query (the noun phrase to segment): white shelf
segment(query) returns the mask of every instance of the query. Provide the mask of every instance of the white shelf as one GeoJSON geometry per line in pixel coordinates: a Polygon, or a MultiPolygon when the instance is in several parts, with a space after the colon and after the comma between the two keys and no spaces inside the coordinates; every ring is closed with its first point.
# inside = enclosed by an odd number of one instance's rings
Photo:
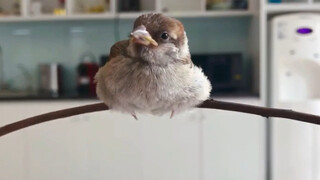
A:
{"type": "MultiPolygon", "coordinates": [[[[110,0],[108,12],[101,14],[77,14],[77,10],[75,8],[75,4],[76,0],[70,0],[66,1],[65,7],[66,11],[66,15],[56,15],[50,14],[44,15],[32,16],[30,12],[30,3],[35,0],[20,0],[21,4],[21,16],[11,16],[13,17],[6,16],[0,17],[0,22],[18,22],[41,21],[53,21],[76,20],[94,20],[121,19],[134,19],[144,13],[161,12],[165,6],[166,7],[170,6],[172,12],[164,13],[165,14],[172,17],[182,18],[205,17],[227,17],[244,16],[248,16],[253,15],[251,7],[249,10],[224,10],[206,11],[205,8],[206,4],[206,0],[182,0],[174,1],[154,0],[142,0],[143,4],[141,7],[142,11],[140,12],[117,12],[117,0],[110,0]],[[186,3],[189,5],[181,7],[181,3],[186,3]],[[172,10],[176,9],[176,11],[172,10]]],[[[254,0],[249,0],[249,4],[254,4],[254,0]]]]}
{"type": "MultiPolygon", "coordinates": [[[[223,17],[242,16],[248,16],[253,15],[253,13],[247,10],[227,10],[225,11],[212,11],[200,12],[202,11],[196,12],[173,12],[163,13],[166,15],[171,17],[180,18],[207,17],[223,17]]],[[[120,13],[118,14],[120,19],[134,19],[141,15],[141,14],[148,13],[153,13],[151,12],[134,12],[130,13],[120,13]]]]}
{"type": "MultiPolygon", "coordinates": [[[[42,21],[57,21],[80,20],[105,20],[118,18],[123,19],[134,19],[141,15],[141,14],[148,13],[153,13],[151,12],[129,12],[127,13],[121,13],[115,14],[111,13],[97,14],[82,14],[64,15],[58,16],[60,15],[52,15],[30,16],[6,16],[0,17],[0,22],[19,22],[42,21]]],[[[177,12],[163,13],[166,15],[172,17],[180,18],[213,17],[223,17],[246,16],[251,16],[253,13],[249,11],[245,10],[230,10],[228,11],[219,11],[197,12],[177,12]]]]}
{"type": "Polygon", "coordinates": [[[66,15],[62,16],[56,15],[50,15],[32,16],[28,16],[24,17],[20,16],[8,16],[0,17],[0,22],[23,22],[42,21],[59,21],[78,20],[102,20],[113,19],[114,17],[114,15],[110,13],[106,13],[104,14],[88,14],[70,15],[66,15]]]}
{"type": "Polygon", "coordinates": [[[143,14],[148,13],[157,13],[153,11],[144,11],[142,12],[122,12],[116,13],[115,17],[117,18],[124,19],[134,19],[143,14]]]}
{"type": "Polygon", "coordinates": [[[288,3],[272,4],[268,4],[266,5],[266,9],[267,13],[271,14],[274,13],[288,12],[299,11],[320,11],[320,3],[307,3],[303,2],[305,3],[288,3]]]}
{"type": "Polygon", "coordinates": [[[101,19],[113,19],[115,17],[113,13],[105,13],[101,14],[77,14],[66,16],[67,19],[72,20],[91,20],[98,19],[96,20],[101,19]]]}
{"type": "Polygon", "coordinates": [[[222,11],[222,10],[220,11],[215,11],[197,12],[175,12],[163,13],[166,14],[168,16],[173,17],[180,18],[184,18],[201,17],[225,17],[242,16],[250,16],[254,14],[250,11],[248,10],[228,10],[222,11]]]}

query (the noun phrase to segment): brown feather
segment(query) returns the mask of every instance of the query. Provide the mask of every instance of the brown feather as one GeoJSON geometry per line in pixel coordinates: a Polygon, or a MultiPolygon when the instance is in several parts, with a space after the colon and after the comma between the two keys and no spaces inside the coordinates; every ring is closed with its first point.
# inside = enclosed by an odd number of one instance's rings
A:
{"type": "Polygon", "coordinates": [[[109,60],[110,60],[115,57],[122,55],[123,56],[127,56],[127,52],[126,50],[129,44],[129,40],[122,40],[124,41],[120,41],[116,43],[111,47],[109,56],[109,60]]]}
{"type": "Polygon", "coordinates": [[[147,14],[139,16],[134,23],[134,25],[133,29],[137,28],[139,26],[143,25],[147,28],[146,29],[151,35],[155,40],[159,40],[160,34],[166,31],[167,32],[173,36],[177,37],[176,38],[174,42],[176,46],[181,46],[184,41],[184,27],[182,23],[178,20],[170,17],[164,16],[163,14],[157,13],[150,13],[152,14],[147,14]]]}
{"type": "MultiPolygon", "coordinates": [[[[173,18],[168,17],[161,14],[155,13],[150,13],[152,14],[147,14],[139,16],[134,23],[134,25],[133,29],[135,29],[140,26],[143,25],[145,26],[147,31],[157,40],[157,37],[160,37],[160,34],[164,32],[164,31],[169,33],[174,36],[176,36],[176,38],[173,43],[178,47],[182,46],[185,41],[184,30],[183,24],[179,21],[173,18]]],[[[130,40],[124,40],[118,42],[112,46],[110,51],[109,60],[112,60],[114,57],[121,56],[129,57],[127,50],[127,48],[129,45],[130,40]]],[[[180,63],[185,64],[189,64],[192,69],[193,65],[190,55],[186,57],[179,59],[177,59],[180,63]]],[[[138,48],[139,45],[136,47],[138,51],[138,48]]]]}

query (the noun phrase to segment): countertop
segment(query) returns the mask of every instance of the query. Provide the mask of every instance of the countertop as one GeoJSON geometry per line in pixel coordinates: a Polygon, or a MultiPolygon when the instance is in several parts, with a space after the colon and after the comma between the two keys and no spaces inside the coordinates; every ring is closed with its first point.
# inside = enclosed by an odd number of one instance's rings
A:
{"type": "Polygon", "coordinates": [[[95,96],[88,96],[70,95],[64,95],[55,97],[51,96],[39,95],[32,95],[28,96],[0,96],[0,101],[30,101],[47,100],[97,100],[99,99],[95,96]]]}
{"type": "MultiPolygon", "coordinates": [[[[16,101],[25,100],[29,101],[36,100],[97,100],[99,99],[95,96],[84,95],[72,94],[65,94],[67,95],[62,95],[54,97],[55,96],[41,95],[32,95],[22,96],[24,95],[18,96],[0,96],[0,101],[16,101]]],[[[217,93],[213,94],[212,98],[219,98],[217,99],[225,98],[229,99],[230,98],[259,98],[259,95],[251,93],[239,92],[235,93],[217,93]]]]}

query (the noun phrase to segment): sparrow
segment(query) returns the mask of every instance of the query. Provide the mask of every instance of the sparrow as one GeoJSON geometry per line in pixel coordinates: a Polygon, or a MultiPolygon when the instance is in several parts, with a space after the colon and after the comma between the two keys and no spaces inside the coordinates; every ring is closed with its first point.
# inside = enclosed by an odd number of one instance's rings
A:
{"type": "Polygon", "coordinates": [[[112,46],[109,55],[109,60],[104,66],[100,68],[95,77],[97,85],[96,91],[98,98],[104,102],[110,109],[130,114],[137,120],[137,113],[150,113],[154,115],[161,115],[171,112],[171,119],[174,114],[198,105],[209,98],[212,87],[209,80],[204,74],[201,68],[195,66],[192,62],[188,44],[188,39],[182,23],[178,20],[159,13],[143,14],[137,18],[134,23],[133,29],[128,40],[119,41],[112,46]]]}

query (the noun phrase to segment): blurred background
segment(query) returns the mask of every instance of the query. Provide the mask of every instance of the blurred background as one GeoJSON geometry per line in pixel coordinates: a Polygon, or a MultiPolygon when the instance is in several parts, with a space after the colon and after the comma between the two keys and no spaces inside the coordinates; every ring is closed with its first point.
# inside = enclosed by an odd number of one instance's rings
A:
{"type": "MultiPolygon", "coordinates": [[[[318,81],[320,74],[320,0],[10,0],[0,0],[0,126],[42,113],[82,105],[99,102],[96,96],[93,78],[98,69],[108,61],[109,49],[116,42],[127,38],[132,29],[135,18],[144,13],[160,12],[180,20],[184,24],[188,37],[193,61],[196,65],[201,66],[213,85],[213,90],[211,95],[214,99],[254,105],[292,109],[308,113],[320,114],[320,87],[318,81]]],[[[262,117],[246,114],[216,110],[195,109],[169,119],[169,115],[161,117],[138,115],[140,121],[135,121],[131,116],[112,112],[101,112],[73,117],[58,121],[41,124],[0,138],[0,179],[13,180],[96,179],[177,180],[207,180],[211,179],[236,180],[315,180],[320,179],[320,132],[318,126],[281,119],[266,119],[262,117]]]]}

